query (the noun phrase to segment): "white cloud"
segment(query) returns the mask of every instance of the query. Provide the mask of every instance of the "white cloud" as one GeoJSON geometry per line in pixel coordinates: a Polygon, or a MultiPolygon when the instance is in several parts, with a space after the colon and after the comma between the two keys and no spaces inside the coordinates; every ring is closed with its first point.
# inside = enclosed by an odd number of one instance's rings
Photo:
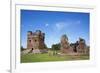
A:
{"type": "Polygon", "coordinates": [[[74,25],[79,24],[81,24],[81,21],[79,20],[76,21],[72,21],[60,22],[56,23],[55,26],[58,30],[61,30],[67,27],[67,29],[70,25],[72,28],[72,25],[76,24],[74,25]]]}
{"type": "Polygon", "coordinates": [[[50,25],[49,24],[45,24],[46,27],[50,25]]]}
{"type": "Polygon", "coordinates": [[[75,24],[80,24],[82,22],[79,20],[75,22],[77,23],[75,24]]]}
{"type": "Polygon", "coordinates": [[[65,28],[68,24],[64,22],[60,22],[56,23],[56,28],[59,30],[61,30],[65,28]]]}
{"type": "Polygon", "coordinates": [[[34,25],[30,24],[27,26],[31,27],[34,25]]]}

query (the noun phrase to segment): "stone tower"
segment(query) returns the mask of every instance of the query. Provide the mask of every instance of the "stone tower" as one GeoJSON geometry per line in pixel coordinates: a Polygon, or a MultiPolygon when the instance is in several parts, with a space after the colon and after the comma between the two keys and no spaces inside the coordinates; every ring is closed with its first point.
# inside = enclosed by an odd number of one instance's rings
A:
{"type": "Polygon", "coordinates": [[[62,53],[66,53],[67,54],[72,52],[73,50],[70,46],[68,39],[69,38],[65,35],[62,35],[61,40],[61,44],[60,42],[61,46],[61,51],[62,53]]]}
{"type": "Polygon", "coordinates": [[[78,44],[77,49],[78,53],[83,53],[83,54],[87,51],[87,47],[84,39],[80,38],[79,37],[79,42],[78,40],[79,46],[78,44]]]}
{"type": "Polygon", "coordinates": [[[45,49],[46,46],[44,42],[45,36],[46,35],[39,30],[36,30],[36,32],[28,31],[27,36],[27,49],[41,49],[39,50],[45,49]]]}

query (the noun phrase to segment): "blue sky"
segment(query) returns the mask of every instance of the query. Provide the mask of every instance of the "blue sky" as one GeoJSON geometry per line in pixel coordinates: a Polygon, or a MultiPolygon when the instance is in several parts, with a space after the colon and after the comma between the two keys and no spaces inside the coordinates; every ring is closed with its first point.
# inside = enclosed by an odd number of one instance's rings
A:
{"type": "Polygon", "coordinates": [[[27,46],[27,33],[28,31],[32,31],[35,32],[36,30],[40,30],[45,33],[45,42],[47,46],[47,47],[51,47],[53,43],[54,44],[59,43],[60,41],[61,36],[64,34],[66,34],[68,36],[70,44],[71,43],[72,43],[76,42],[79,38],[80,37],[81,37],[86,40],[86,42],[89,46],[89,40],[90,42],[89,35],[89,13],[71,12],[66,12],[50,11],[45,11],[29,10],[21,10],[21,45],[26,48],[27,46]]]}

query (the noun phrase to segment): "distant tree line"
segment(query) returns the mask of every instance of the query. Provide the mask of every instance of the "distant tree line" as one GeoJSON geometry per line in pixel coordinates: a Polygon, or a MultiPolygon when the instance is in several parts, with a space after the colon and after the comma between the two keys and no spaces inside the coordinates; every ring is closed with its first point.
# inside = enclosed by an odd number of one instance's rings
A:
{"type": "Polygon", "coordinates": [[[56,44],[53,44],[51,50],[60,50],[60,43],[56,44]]]}

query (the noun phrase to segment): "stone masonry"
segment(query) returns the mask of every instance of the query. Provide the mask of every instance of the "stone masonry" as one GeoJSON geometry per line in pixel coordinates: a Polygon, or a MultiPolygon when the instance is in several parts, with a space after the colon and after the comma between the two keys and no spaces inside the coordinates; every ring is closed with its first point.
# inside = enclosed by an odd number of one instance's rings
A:
{"type": "Polygon", "coordinates": [[[36,32],[28,31],[27,38],[27,49],[33,49],[30,51],[37,49],[42,50],[43,48],[44,50],[46,46],[44,42],[45,34],[40,31],[41,30],[36,30],[36,32]]]}

